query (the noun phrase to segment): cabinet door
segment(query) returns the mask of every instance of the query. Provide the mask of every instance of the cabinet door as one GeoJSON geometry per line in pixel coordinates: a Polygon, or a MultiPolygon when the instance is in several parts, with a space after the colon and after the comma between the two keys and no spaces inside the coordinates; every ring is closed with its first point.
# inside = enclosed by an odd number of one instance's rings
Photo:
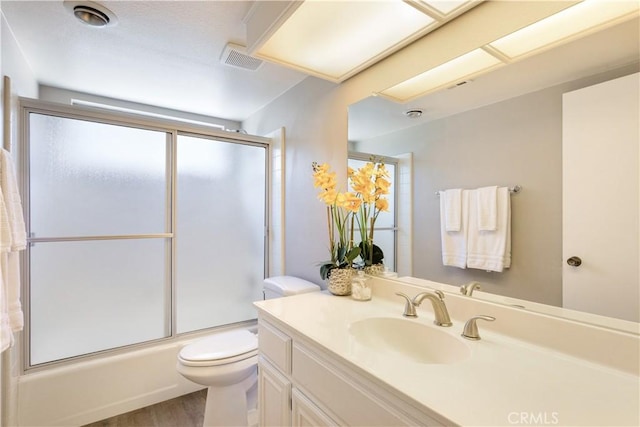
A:
{"type": "Polygon", "coordinates": [[[338,426],[338,423],[335,422],[298,390],[294,388],[292,392],[292,426],[297,427],[321,427],[338,426]]]}
{"type": "Polygon", "coordinates": [[[275,368],[264,359],[260,358],[258,367],[259,371],[259,402],[260,426],[265,427],[280,427],[291,426],[291,382],[275,368]]]}

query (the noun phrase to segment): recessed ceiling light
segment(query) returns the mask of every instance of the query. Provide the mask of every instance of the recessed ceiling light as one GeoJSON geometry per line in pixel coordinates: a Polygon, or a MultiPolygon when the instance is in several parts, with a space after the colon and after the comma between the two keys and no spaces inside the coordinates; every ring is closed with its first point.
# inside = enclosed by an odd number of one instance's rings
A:
{"type": "Polygon", "coordinates": [[[100,28],[108,26],[112,26],[116,24],[117,20],[113,12],[101,5],[88,1],[65,1],[64,6],[72,12],[76,18],[84,24],[93,27],[100,28]]]}
{"type": "Polygon", "coordinates": [[[88,25],[98,27],[103,27],[109,24],[110,18],[105,14],[96,9],[90,7],[84,6],[75,6],[74,9],[74,15],[81,21],[88,25]]]}
{"type": "Polygon", "coordinates": [[[409,118],[414,119],[421,117],[423,113],[423,110],[418,108],[411,108],[413,109],[409,109],[404,112],[405,116],[409,118]]]}

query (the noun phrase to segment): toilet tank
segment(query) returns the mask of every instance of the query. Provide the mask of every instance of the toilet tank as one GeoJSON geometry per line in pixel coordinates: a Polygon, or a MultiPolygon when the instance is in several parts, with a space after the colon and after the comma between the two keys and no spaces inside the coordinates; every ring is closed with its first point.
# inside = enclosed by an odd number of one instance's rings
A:
{"type": "Polygon", "coordinates": [[[264,295],[265,299],[269,299],[289,296],[318,291],[321,289],[318,285],[300,278],[292,276],[275,276],[264,279],[264,295]]]}

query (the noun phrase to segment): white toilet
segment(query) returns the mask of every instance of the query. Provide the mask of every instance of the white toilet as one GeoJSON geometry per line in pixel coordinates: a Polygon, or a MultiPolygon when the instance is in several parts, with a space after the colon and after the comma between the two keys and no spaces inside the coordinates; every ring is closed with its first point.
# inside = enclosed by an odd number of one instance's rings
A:
{"type": "MultiPolygon", "coordinates": [[[[258,336],[246,329],[242,329],[213,334],[185,346],[178,354],[177,371],[186,378],[194,382],[208,387],[204,422],[204,426],[248,426],[248,412],[256,406],[258,336]]],[[[305,280],[290,276],[278,276],[265,279],[263,291],[266,299],[295,295],[320,290],[319,286],[305,280]]]]}

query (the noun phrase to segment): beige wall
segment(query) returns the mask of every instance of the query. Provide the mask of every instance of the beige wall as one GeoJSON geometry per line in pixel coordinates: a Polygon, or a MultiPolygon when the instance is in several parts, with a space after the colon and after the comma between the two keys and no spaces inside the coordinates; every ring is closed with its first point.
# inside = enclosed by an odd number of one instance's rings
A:
{"type": "Polygon", "coordinates": [[[332,164],[333,169],[346,175],[346,165],[347,147],[346,143],[347,117],[347,108],[337,91],[337,85],[314,78],[307,78],[264,110],[243,123],[243,127],[251,134],[266,135],[281,127],[285,127],[285,273],[303,278],[322,285],[322,281],[319,272],[319,264],[328,259],[326,222],[324,206],[316,197],[317,191],[313,186],[311,165],[313,161],[332,164]]]}
{"type": "Polygon", "coordinates": [[[639,67],[635,65],[546,89],[353,145],[357,150],[390,155],[407,152],[414,152],[414,223],[413,256],[414,276],[456,285],[473,280],[481,282],[485,291],[560,306],[562,298],[562,93],[635,72],[639,67]],[[442,266],[441,257],[439,199],[434,192],[449,188],[474,188],[489,185],[512,186],[517,184],[523,187],[521,193],[512,196],[512,267],[502,273],[489,273],[485,271],[442,266]]]}

